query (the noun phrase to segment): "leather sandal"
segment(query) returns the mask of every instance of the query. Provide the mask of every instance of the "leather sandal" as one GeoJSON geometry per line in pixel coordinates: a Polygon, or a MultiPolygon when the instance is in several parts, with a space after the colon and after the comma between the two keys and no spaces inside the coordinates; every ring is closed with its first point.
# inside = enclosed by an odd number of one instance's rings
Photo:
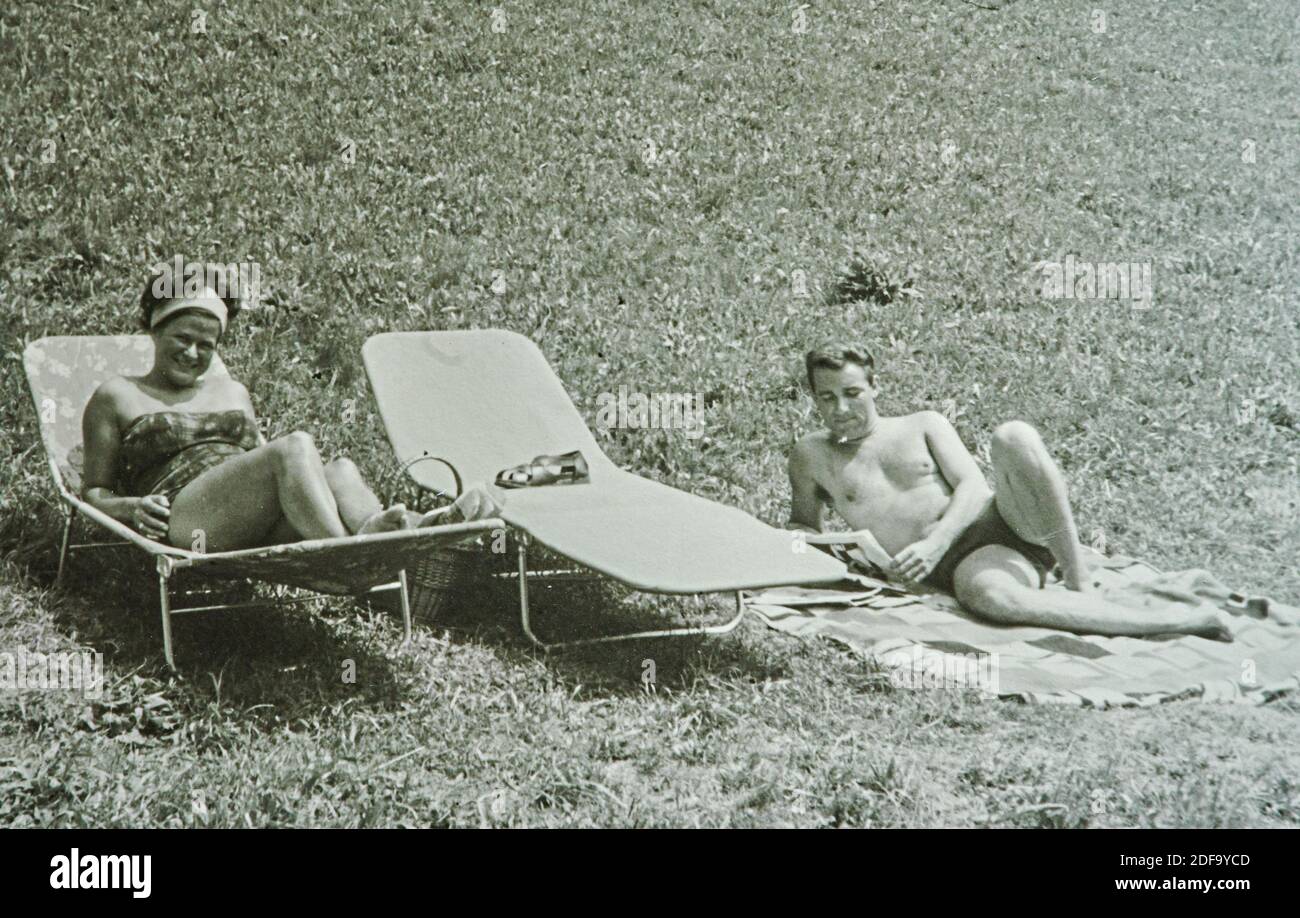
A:
{"type": "Polygon", "coordinates": [[[496,477],[495,482],[498,487],[513,489],[556,484],[573,484],[589,480],[589,469],[587,461],[579,450],[559,455],[541,455],[526,463],[503,470],[496,477]]]}

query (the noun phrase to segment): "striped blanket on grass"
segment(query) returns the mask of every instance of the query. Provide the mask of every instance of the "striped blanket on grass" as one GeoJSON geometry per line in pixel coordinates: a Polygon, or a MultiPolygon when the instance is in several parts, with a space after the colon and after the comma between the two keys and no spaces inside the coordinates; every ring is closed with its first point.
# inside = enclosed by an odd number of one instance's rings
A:
{"type": "MultiPolygon", "coordinates": [[[[1127,604],[1163,606],[1210,603],[1235,614],[1232,643],[1181,635],[1146,638],[1083,636],[1043,628],[999,626],[976,620],[947,595],[912,593],[871,577],[857,576],[841,590],[777,588],[746,595],[746,605],[774,629],[801,636],[829,637],[884,665],[893,684],[909,688],[945,686],[970,687],[989,695],[1037,703],[1060,703],[1091,707],[1146,706],[1173,699],[1195,699],[1208,702],[1263,703],[1300,687],[1300,608],[1234,593],[1204,569],[1165,573],[1132,558],[1093,555],[1090,559],[1103,592],[1127,604]]],[[[1065,589],[1058,581],[1047,589],[1065,589]]]]}

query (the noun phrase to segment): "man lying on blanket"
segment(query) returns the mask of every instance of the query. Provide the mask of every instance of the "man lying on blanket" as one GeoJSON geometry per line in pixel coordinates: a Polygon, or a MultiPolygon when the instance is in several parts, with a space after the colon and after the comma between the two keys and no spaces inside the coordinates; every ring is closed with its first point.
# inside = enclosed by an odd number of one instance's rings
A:
{"type": "Polygon", "coordinates": [[[1229,641],[1228,615],[1210,606],[1185,613],[1126,607],[1103,599],[1090,582],[1062,476],[1035,429],[1020,420],[1004,423],[992,434],[991,457],[996,488],[993,492],[947,418],[931,410],[890,418],[877,414],[874,360],[864,348],[832,342],[808,352],[805,362],[811,392],[826,429],[803,437],[788,458],[793,501],[790,527],[815,534],[808,542],[854,544],[887,575],[909,584],[951,592],[967,610],[991,621],[1108,635],[1192,634],[1229,641]],[[855,531],[822,535],[824,508],[830,504],[855,531]],[[1058,564],[1067,590],[1043,590],[1052,563],[1058,564]]]}

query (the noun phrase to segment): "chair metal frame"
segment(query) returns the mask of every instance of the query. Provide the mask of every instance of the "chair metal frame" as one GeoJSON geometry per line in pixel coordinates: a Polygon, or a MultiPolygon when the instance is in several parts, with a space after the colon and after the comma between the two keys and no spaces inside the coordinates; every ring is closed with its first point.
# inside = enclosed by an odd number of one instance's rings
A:
{"type": "MultiPolygon", "coordinates": [[[[630,641],[685,636],[719,635],[733,632],[741,623],[747,610],[744,602],[743,591],[735,590],[736,614],[724,623],[663,629],[646,630],[559,642],[546,642],[533,631],[529,595],[529,581],[604,580],[617,580],[598,573],[579,568],[548,570],[530,570],[528,566],[528,545],[531,539],[524,530],[510,529],[510,533],[516,543],[516,570],[491,575],[497,579],[505,581],[516,580],[518,584],[520,623],[522,631],[532,644],[546,653],[578,647],[630,641]]],[[[712,594],[662,594],[667,595],[700,596],[712,594]]]]}
{"type": "MultiPolygon", "coordinates": [[[[88,346],[92,364],[103,370],[118,354],[97,353],[98,347],[118,347],[124,359],[141,362],[145,336],[56,336],[27,344],[23,359],[30,390],[40,422],[41,438],[64,522],[55,584],[64,585],[73,552],[130,545],[153,557],[158,578],[164,653],[169,668],[176,670],[172,632],[173,615],[319,601],[328,595],[359,596],[397,589],[403,621],[403,647],[412,638],[412,606],[406,568],[425,551],[424,535],[436,528],[453,540],[504,525],[501,520],[484,520],[433,527],[416,532],[397,532],[314,540],[300,548],[289,547],[288,552],[320,550],[347,553],[354,543],[392,542],[397,555],[387,562],[378,580],[396,574],[397,580],[375,585],[370,577],[321,578],[318,589],[311,578],[277,576],[277,563],[270,557],[286,551],[278,546],[212,553],[190,551],[148,538],[85,501],[71,486],[59,460],[71,458],[74,431],[64,429],[64,444],[52,430],[58,414],[47,416],[53,405],[34,371],[34,355],[50,356],[47,347],[76,367],[82,362],[81,345],[88,346]],[[181,570],[200,572],[209,565],[218,566],[212,575],[228,582],[265,583],[277,590],[276,597],[249,602],[174,605],[174,597],[196,597],[212,590],[173,590],[173,579],[181,570]],[[82,516],[118,540],[73,543],[74,528],[82,516]],[[268,571],[264,577],[258,571],[262,551],[267,551],[268,571]],[[78,349],[70,358],[65,349],[75,343],[78,349]]],[[[220,357],[214,357],[211,372],[228,373],[220,357]]],[[[68,409],[78,407],[66,404],[61,417],[68,418],[68,409]]],[[[59,375],[67,376],[73,369],[66,366],[59,375]]],[[[430,551],[438,539],[430,538],[430,551]]]]}
{"type": "MultiPolygon", "coordinates": [[[[274,588],[291,594],[270,599],[236,603],[223,603],[195,606],[173,607],[173,595],[187,598],[212,591],[181,590],[173,594],[171,581],[177,572],[195,566],[192,558],[158,552],[154,554],[159,587],[160,611],[165,660],[171,670],[176,671],[172,630],[172,616],[191,613],[265,607],[325,601],[328,594],[314,593],[282,584],[271,584],[274,588]],[[294,591],[309,595],[291,595],[294,591]]],[[[65,519],[55,583],[62,586],[73,551],[136,546],[135,542],[126,538],[115,541],[72,544],[71,539],[78,516],[82,515],[111,531],[116,528],[97,518],[100,512],[88,504],[72,496],[66,489],[57,468],[50,462],[65,505],[59,508],[65,519]]],[[[403,640],[400,647],[407,647],[412,639],[412,616],[407,571],[401,570],[397,581],[378,585],[362,595],[398,590],[403,623],[403,640]]],[[[250,585],[256,581],[245,579],[250,585]]]]}

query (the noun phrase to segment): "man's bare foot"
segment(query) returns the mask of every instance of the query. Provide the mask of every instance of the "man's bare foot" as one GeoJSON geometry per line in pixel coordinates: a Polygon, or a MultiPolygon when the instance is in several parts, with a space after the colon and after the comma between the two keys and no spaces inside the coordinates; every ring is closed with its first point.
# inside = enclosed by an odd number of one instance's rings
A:
{"type": "Polygon", "coordinates": [[[1093,582],[1091,572],[1086,563],[1079,559],[1077,565],[1071,568],[1066,568],[1063,564],[1061,570],[1062,581],[1066,588],[1072,591],[1084,593],[1095,592],[1095,586],[1093,582]]]}
{"type": "Polygon", "coordinates": [[[1226,642],[1232,642],[1234,638],[1231,626],[1232,618],[1230,614],[1217,609],[1207,608],[1205,612],[1195,614],[1187,629],[1187,633],[1208,639],[1226,642]]]}
{"type": "Polygon", "coordinates": [[[391,507],[377,512],[366,519],[358,529],[356,534],[371,534],[398,530],[405,528],[405,520],[408,512],[403,504],[396,504],[391,507]]]}

